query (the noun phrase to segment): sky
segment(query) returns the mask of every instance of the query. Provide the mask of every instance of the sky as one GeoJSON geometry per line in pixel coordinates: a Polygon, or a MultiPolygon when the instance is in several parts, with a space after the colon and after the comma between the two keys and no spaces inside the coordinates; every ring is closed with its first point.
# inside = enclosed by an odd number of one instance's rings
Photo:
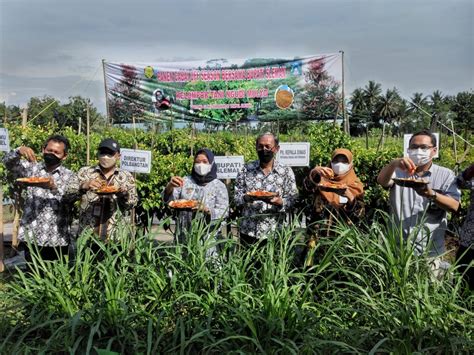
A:
{"type": "Polygon", "coordinates": [[[101,112],[105,112],[105,99],[102,66],[102,59],[118,62],[148,62],[211,59],[216,58],[289,57],[333,53],[343,50],[345,54],[345,90],[347,94],[373,80],[381,83],[384,90],[396,87],[406,99],[416,91],[427,95],[438,89],[445,95],[474,89],[474,2],[470,0],[361,0],[274,0],[270,1],[252,0],[178,0],[170,1],[154,0],[114,1],[104,0],[0,0],[0,101],[23,106],[33,96],[51,95],[65,103],[70,96],[79,95],[90,98],[101,112]]]}

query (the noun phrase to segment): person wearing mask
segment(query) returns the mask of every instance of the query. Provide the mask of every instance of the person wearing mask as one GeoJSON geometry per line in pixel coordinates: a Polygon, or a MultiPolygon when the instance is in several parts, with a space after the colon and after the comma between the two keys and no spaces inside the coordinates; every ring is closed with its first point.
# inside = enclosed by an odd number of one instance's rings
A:
{"type": "Polygon", "coordinates": [[[279,150],[279,140],[271,133],[267,132],[258,136],[256,140],[256,148],[258,160],[247,163],[237,175],[235,187],[235,202],[238,208],[241,208],[242,217],[240,223],[240,240],[244,247],[266,240],[277,230],[283,227],[288,213],[294,205],[298,195],[294,174],[291,168],[280,163],[275,158],[279,150]],[[253,198],[247,193],[259,190],[276,193],[275,197],[265,201],[253,198]]]}
{"type": "Polygon", "coordinates": [[[437,151],[436,136],[430,131],[424,130],[414,134],[410,138],[407,157],[394,159],[380,171],[377,180],[379,184],[390,190],[390,202],[392,215],[394,216],[395,226],[401,226],[404,239],[412,238],[414,245],[414,251],[417,255],[426,254],[431,258],[430,265],[434,277],[441,277],[444,273],[446,266],[440,257],[445,251],[445,234],[447,227],[447,212],[455,212],[459,209],[460,192],[457,187],[455,174],[451,170],[433,163],[432,160],[437,151]],[[400,186],[394,182],[393,178],[405,178],[424,179],[429,183],[415,188],[400,186]]]}
{"type": "Polygon", "coordinates": [[[81,168],[78,173],[78,186],[76,187],[81,195],[79,225],[79,236],[85,229],[92,229],[104,242],[109,240],[121,214],[123,216],[136,205],[138,200],[135,181],[131,173],[123,170],[117,167],[117,163],[120,158],[120,147],[118,142],[110,138],[106,138],[99,143],[97,156],[98,160],[98,165],[81,168]],[[105,187],[114,188],[117,192],[109,194],[101,194],[100,190],[105,187]]]}
{"type": "MultiPolygon", "coordinates": [[[[220,225],[228,215],[229,205],[229,201],[227,189],[224,183],[217,179],[217,167],[214,161],[214,155],[211,150],[204,148],[198,150],[194,158],[194,163],[191,175],[183,177],[173,176],[165,188],[163,194],[165,203],[178,200],[197,200],[199,204],[195,211],[185,210],[177,210],[177,226],[178,230],[175,234],[175,242],[181,243],[185,243],[186,233],[191,229],[191,220],[197,216],[204,216],[207,223],[212,224],[213,235],[219,236],[220,225]],[[203,213],[196,213],[198,209],[203,213]]],[[[213,247],[208,250],[208,255],[215,255],[217,249],[213,247]]]]}
{"type": "Polygon", "coordinates": [[[463,225],[460,234],[460,245],[456,255],[457,264],[459,265],[459,269],[470,290],[474,290],[474,263],[473,265],[474,257],[474,163],[457,176],[457,184],[459,188],[470,190],[470,205],[463,225]]]}
{"type": "Polygon", "coordinates": [[[311,222],[316,222],[320,220],[332,220],[334,216],[337,218],[342,218],[345,222],[350,223],[357,221],[364,213],[364,206],[363,202],[364,190],[363,185],[355,173],[353,165],[353,156],[351,151],[347,149],[335,149],[331,156],[331,167],[326,167],[318,166],[312,169],[307,177],[304,181],[304,186],[307,191],[313,194],[312,199],[312,206],[308,216],[311,222]],[[337,186],[341,187],[339,190],[331,188],[337,186]]]}
{"type": "Polygon", "coordinates": [[[31,252],[29,246],[35,243],[38,248],[40,256],[45,260],[56,260],[60,256],[67,255],[70,238],[70,206],[75,197],[74,193],[68,193],[68,186],[75,183],[76,175],[68,169],[62,166],[68,155],[69,142],[66,137],[59,135],[53,135],[48,138],[43,146],[42,153],[42,161],[38,163],[36,153],[30,147],[22,146],[6,154],[3,160],[5,166],[15,178],[47,178],[46,182],[38,184],[31,184],[26,183],[23,196],[24,201],[23,210],[18,232],[19,250],[24,250],[26,261],[31,262],[31,252]]]}

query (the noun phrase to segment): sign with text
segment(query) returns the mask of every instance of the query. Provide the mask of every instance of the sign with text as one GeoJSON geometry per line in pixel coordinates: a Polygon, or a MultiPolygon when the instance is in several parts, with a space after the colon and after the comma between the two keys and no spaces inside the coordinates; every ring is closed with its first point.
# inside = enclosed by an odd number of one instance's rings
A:
{"type": "Polygon", "coordinates": [[[310,156],[310,142],[295,142],[293,143],[280,143],[280,149],[277,158],[282,164],[289,166],[300,167],[304,167],[309,166],[310,156]]]}
{"type": "Polygon", "coordinates": [[[178,115],[182,120],[221,123],[235,122],[237,109],[241,121],[277,121],[283,116],[288,120],[332,119],[336,116],[340,116],[339,103],[342,99],[342,52],[307,56],[300,56],[260,58],[224,58],[204,60],[171,62],[114,62],[104,61],[104,73],[108,111],[115,122],[130,122],[130,117],[134,114],[143,118],[166,120],[172,120],[178,115]]]}
{"type": "Polygon", "coordinates": [[[217,167],[217,175],[218,179],[235,179],[240,171],[244,165],[244,156],[215,156],[215,163],[217,167]]]}
{"type": "MultiPolygon", "coordinates": [[[[407,157],[408,157],[408,152],[409,142],[412,136],[412,134],[404,134],[404,156],[407,157]]],[[[437,148],[436,155],[435,153],[434,158],[438,158],[439,156],[439,133],[433,133],[436,138],[437,145],[436,143],[437,148]]]]}
{"type": "Polygon", "coordinates": [[[8,130],[5,128],[0,128],[0,151],[10,152],[9,135],[8,130]]]}
{"type": "Polygon", "coordinates": [[[121,168],[126,171],[140,173],[145,173],[149,174],[151,170],[151,151],[140,150],[128,149],[121,149],[121,168]]]}

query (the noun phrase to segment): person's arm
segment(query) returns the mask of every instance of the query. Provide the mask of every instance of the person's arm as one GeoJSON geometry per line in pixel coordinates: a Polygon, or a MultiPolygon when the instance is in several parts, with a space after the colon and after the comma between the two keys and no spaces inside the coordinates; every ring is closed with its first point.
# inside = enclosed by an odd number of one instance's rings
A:
{"type": "Polygon", "coordinates": [[[126,210],[131,209],[137,205],[138,201],[138,197],[137,193],[135,180],[131,173],[126,172],[126,178],[123,186],[120,186],[121,190],[117,195],[118,202],[122,209],[126,210]]]}
{"type": "Polygon", "coordinates": [[[246,189],[245,174],[246,176],[246,168],[244,167],[238,174],[236,178],[234,196],[234,200],[237,206],[243,206],[246,202],[244,199],[245,193],[247,192],[246,189]]]}
{"type": "Polygon", "coordinates": [[[407,157],[402,158],[398,158],[393,160],[381,170],[377,178],[377,182],[381,185],[386,188],[391,187],[393,184],[392,177],[394,173],[397,168],[403,171],[409,172],[409,173],[413,174],[416,169],[416,165],[414,164],[412,160],[407,157]]]}
{"type": "Polygon", "coordinates": [[[32,165],[31,164],[36,162],[36,157],[32,149],[26,146],[22,146],[6,154],[3,159],[3,162],[8,170],[12,172],[14,176],[20,177],[29,176],[28,172],[32,165]],[[22,161],[22,156],[27,160],[22,161]]]}
{"type": "Polygon", "coordinates": [[[174,194],[175,190],[180,189],[184,184],[184,179],[178,176],[173,176],[168,183],[165,188],[163,192],[163,198],[165,202],[167,202],[171,199],[174,194]]]}
{"type": "Polygon", "coordinates": [[[472,164],[457,176],[457,184],[460,189],[472,189],[474,186],[474,164],[472,164]]]}
{"type": "Polygon", "coordinates": [[[294,205],[296,201],[298,196],[298,192],[297,188],[294,174],[292,169],[288,167],[286,176],[287,178],[283,187],[283,191],[282,196],[276,197],[269,202],[277,206],[280,206],[282,211],[287,211],[291,209],[294,205]]]}

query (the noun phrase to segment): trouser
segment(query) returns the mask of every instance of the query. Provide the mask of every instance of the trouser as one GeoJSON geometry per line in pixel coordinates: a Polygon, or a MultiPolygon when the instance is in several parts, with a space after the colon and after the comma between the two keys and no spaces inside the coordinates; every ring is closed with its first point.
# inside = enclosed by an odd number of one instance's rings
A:
{"type": "Polygon", "coordinates": [[[463,274],[463,278],[467,283],[471,291],[474,290],[474,264],[468,265],[474,261],[474,247],[468,247],[460,245],[456,255],[456,259],[459,266],[458,271],[463,274]]]}
{"type": "MultiPolygon", "coordinates": [[[[56,247],[42,246],[37,246],[39,254],[43,260],[52,261],[57,260],[61,257],[67,256],[69,251],[69,246],[60,246],[56,247]]],[[[20,242],[18,249],[23,250],[25,254],[25,258],[28,263],[32,262],[31,250],[27,242],[20,242]]],[[[35,250],[33,245],[31,245],[31,249],[35,250]]]]}

